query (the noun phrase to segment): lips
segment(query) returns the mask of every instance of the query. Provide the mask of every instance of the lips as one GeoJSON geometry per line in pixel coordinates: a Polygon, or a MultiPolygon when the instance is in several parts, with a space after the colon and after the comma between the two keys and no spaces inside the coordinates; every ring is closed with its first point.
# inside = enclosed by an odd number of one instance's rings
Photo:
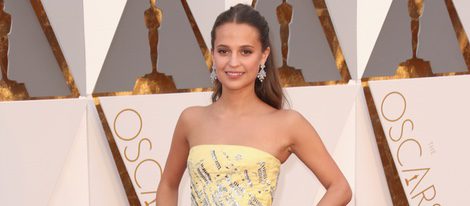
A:
{"type": "Polygon", "coordinates": [[[244,72],[239,72],[229,71],[224,72],[228,75],[226,76],[233,77],[238,77],[244,74],[244,72]]]}

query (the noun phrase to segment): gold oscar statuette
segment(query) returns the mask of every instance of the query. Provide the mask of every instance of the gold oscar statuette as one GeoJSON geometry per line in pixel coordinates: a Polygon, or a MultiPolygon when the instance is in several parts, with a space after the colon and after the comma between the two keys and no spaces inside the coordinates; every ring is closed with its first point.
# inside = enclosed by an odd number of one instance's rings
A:
{"type": "Polygon", "coordinates": [[[287,86],[301,83],[305,83],[303,75],[300,69],[296,69],[292,67],[287,64],[288,52],[289,27],[289,25],[292,19],[293,11],[292,5],[289,4],[284,0],[276,9],[276,13],[278,21],[280,25],[280,33],[282,53],[282,65],[279,69],[280,81],[283,86],[287,86]]]}
{"type": "Polygon", "coordinates": [[[419,39],[420,19],[423,13],[424,4],[423,0],[409,0],[408,5],[408,11],[411,18],[412,47],[413,54],[412,58],[407,60],[404,62],[400,63],[395,73],[395,76],[406,78],[420,77],[433,76],[433,72],[432,71],[430,62],[417,57],[417,51],[419,39]]]}
{"type": "Polygon", "coordinates": [[[8,63],[9,41],[9,34],[11,30],[11,15],[4,11],[4,0],[0,0],[0,61],[1,72],[0,87],[0,101],[22,100],[30,98],[25,86],[23,83],[18,83],[8,78],[8,63]]]}
{"type": "Polygon", "coordinates": [[[150,48],[150,56],[152,65],[152,69],[151,73],[145,74],[144,76],[137,79],[134,87],[133,94],[150,94],[171,92],[175,92],[177,89],[172,77],[164,74],[157,71],[158,47],[158,39],[159,37],[158,32],[163,16],[161,9],[156,6],[156,0],[150,0],[150,7],[144,12],[145,23],[148,30],[148,36],[150,48]]]}

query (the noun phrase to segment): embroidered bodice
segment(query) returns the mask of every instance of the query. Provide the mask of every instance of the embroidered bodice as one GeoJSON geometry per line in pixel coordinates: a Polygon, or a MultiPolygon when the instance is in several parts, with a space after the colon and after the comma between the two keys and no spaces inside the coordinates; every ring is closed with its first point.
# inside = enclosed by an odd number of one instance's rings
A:
{"type": "Polygon", "coordinates": [[[215,205],[244,206],[271,206],[273,199],[273,195],[276,188],[281,163],[276,157],[269,153],[252,147],[237,145],[215,144],[204,144],[195,146],[190,149],[187,163],[191,181],[191,193],[192,205],[210,206],[215,205]]]}

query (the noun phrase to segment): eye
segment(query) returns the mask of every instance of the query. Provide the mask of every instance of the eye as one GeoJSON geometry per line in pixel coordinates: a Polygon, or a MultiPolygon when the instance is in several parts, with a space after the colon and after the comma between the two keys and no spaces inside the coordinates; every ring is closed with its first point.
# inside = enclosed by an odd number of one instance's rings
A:
{"type": "Polygon", "coordinates": [[[228,50],[224,49],[220,49],[219,48],[218,53],[224,55],[228,53],[228,50]]]}
{"type": "Polygon", "coordinates": [[[247,49],[245,49],[241,51],[242,55],[247,55],[252,54],[252,51],[247,49]]]}

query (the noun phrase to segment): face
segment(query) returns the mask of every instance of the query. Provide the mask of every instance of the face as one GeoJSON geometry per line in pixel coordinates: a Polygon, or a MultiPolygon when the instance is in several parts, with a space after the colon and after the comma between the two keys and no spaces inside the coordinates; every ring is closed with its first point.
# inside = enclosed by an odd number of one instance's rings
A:
{"type": "Polygon", "coordinates": [[[259,39],[259,34],[256,28],[248,24],[226,23],[216,28],[214,47],[212,51],[213,59],[217,74],[217,78],[222,85],[223,89],[236,90],[249,87],[254,88],[255,81],[261,64],[265,64],[271,48],[266,48],[263,52],[261,43],[259,39]]]}

